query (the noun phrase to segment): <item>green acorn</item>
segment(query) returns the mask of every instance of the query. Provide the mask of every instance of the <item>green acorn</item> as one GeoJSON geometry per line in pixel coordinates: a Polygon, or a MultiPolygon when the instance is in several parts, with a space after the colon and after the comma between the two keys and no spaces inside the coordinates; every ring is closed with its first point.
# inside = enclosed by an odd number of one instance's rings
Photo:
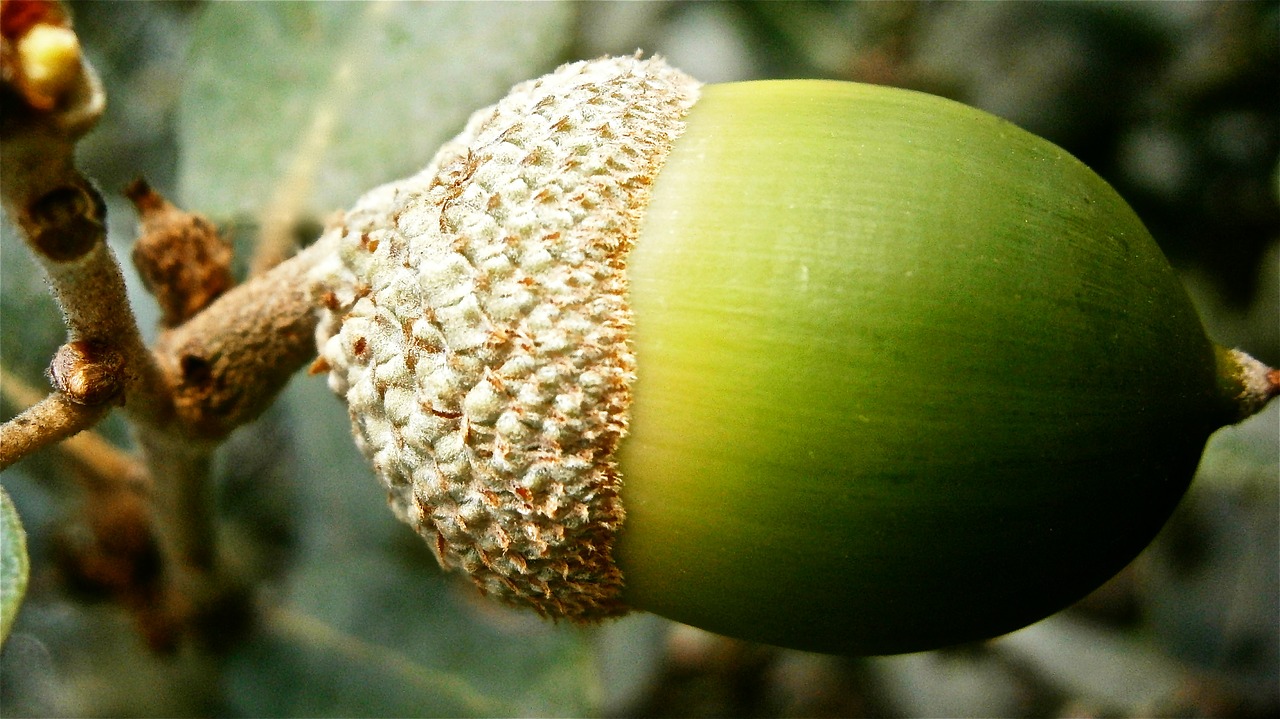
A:
{"type": "Polygon", "coordinates": [[[567,65],[485,109],[418,175],[372,190],[330,232],[340,249],[316,274],[325,308],[318,339],[332,386],[349,404],[357,442],[386,486],[393,511],[425,537],[443,566],[466,570],[483,592],[554,617],[588,622],[642,609],[731,636],[815,651],[868,655],[930,649],[1008,632],[1062,609],[1104,582],[1148,545],[1184,493],[1209,433],[1260,408],[1280,382],[1254,360],[1211,344],[1176,276],[1139,220],[1105,182],[1057,147],[983,112],[920,93],[841,82],[783,81],[704,86],[657,59],[609,58],[567,65]]]}

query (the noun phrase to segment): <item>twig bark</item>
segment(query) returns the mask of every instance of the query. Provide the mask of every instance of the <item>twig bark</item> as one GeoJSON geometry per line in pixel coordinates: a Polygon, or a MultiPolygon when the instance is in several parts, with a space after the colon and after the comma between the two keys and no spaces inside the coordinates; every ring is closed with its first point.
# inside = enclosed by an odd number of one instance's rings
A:
{"type": "MultiPolygon", "coordinates": [[[[69,342],[87,342],[110,348],[122,357],[124,392],[129,413],[158,422],[167,420],[170,414],[164,392],[165,383],[139,332],[127,295],[124,279],[117,261],[105,241],[104,218],[97,222],[95,235],[82,254],[64,259],[37,250],[37,255],[47,274],[51,289],[63,313],[67,328],[69,342]]],[[[59,234],[53,228],[43,234],[59,234]]]]}

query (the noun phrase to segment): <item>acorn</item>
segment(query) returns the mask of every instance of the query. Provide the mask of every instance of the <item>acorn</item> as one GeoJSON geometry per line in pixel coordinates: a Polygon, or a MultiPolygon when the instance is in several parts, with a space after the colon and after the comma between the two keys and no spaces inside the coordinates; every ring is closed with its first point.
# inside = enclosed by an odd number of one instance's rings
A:
{"type": "Polygon", "coordinates": [[[1135,214],[1104,181],[1061,149],[1000,119],[954,102],[906,90],[835,81],[763,81],[704,86],[658,59],[636,56],[570,63],[479,112],[421,173],[368,192],[328,233],[339,249],[315,273],[323,310],[317,338],[330,385],[348,403],[356,441],[385,485],[393,511],[423,536],[443,566],[464,570],[484,593],[551,617],[587,623],[641,609],[726,635],[794,648],[844,654],[886,654],[931,649],[1003,634],[1064,608],[1107,580],[1151,542],[1188,486],[1208,435],[1265,404],[1280,380],[1246,355],[1211,344],[1174,272],[1135,214]]]}

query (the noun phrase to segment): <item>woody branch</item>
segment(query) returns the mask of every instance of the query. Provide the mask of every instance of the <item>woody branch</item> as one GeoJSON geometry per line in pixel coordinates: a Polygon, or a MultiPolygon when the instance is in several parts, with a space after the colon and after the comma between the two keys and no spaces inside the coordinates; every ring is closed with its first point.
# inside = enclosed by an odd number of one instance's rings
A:
{"type": "Polygon", "coordinates": [[[74,165],[75,142],[96,123],[105,106],[105,93],[95,73],[83,57],[63,6],[48,0],[4,0],[0,8],[0,100],[1,202],[44,271],[65,319],[68,339],[49,367],[52,393],[0,427],[0,469],[92,426],[114,406],[121,406],[134,431],[149,490],[149,522],[154,525],[171,591],[164,611],[198,612],[202,602],[213,601],[222,587],[211,498],[210,472],[212,452],[233,429],[258,417],[288,380],[313,354],[314,311],[304,277],[323,249],[316,247],[232,289],[229,248],[206,219],[178,210],[141,182],[126,191],[142,216],[142,236],[134,250],[135,264],[161,305],[163,333],[154,348],[146,347],[127,298],[121,269],[106,242],[105,202],[97,189],[74,165]]]}

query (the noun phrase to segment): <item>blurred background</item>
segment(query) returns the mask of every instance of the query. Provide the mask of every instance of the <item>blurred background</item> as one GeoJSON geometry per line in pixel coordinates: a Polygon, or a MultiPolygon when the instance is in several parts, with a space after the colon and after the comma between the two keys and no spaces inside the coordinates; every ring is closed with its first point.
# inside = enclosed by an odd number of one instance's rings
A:
{"type": "MultiPolygon", "coordinates": [[[[943,652],[865,659],[828,657],[741,643],[641,615],[588,631],[548,623],[480,601],[468,582],[442,575],[426,546],[386,510],[381,489],[350,440],[345,410],[318,377],[298,376],[266,417],[236,433],[219,455],[219,509],[226,552],[253,584],[257,618],[216,651],[148,652],[125,613],[80,578],[64,559],[86,533],[84,502],[56,451],[29,459],[2,475],[30,534],[33,574],[27,601],[0,658],[0,708],[5,716],[480,716],[1008,717],[1276,716],[1280,703],[1280,406],[1213,437],[1187,500],[1156,543],[1128,569],[1074,608],[1005,638],[943,652]]],[[[126,258],[137,222],[119,190],[138,174],[184,207],[210,215],[236,244],[242,274],[262,229],[288,216],[290,233],[307,242],[327,216],[373,186],[417,171],[472,112],[563,61],[645,50],[707,82],[790,77],[838,78],[925,90],[984,108],[1062,146],[1095,169],[1129,200],[1178,268],[1215,339],[1280,365],[1280,5],[1274,2],[917,3],[913,2],[323,3],[82,3],[71,4],[86,53],[104,78],[110,104],[101,124],[81,145],[82,167],[109,195],[110,242],[126,258]]],[[[64,333],[37,267],[6,223],[0,248],[0,359],[5,369],[44,391],[43,372],[64,333]]],[[[153,337],[157,311],[127,266],[140,323],[153,337]]],[[[114,418],[98,428],[107,439],[127,447],[126,429],[114,418]]]]}

